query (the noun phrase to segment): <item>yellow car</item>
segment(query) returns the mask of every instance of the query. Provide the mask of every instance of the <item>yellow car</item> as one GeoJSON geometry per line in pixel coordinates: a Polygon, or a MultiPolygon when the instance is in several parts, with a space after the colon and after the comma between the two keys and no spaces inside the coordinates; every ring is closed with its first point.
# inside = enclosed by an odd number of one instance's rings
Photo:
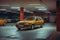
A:
{"type": "Polygon", "coordinates": [[[16,23],[16,28],[17,26],[18,30],[23,29],[31,28],[32,29],[38,27],[42,27],[43,23],[44,25],[44,19],[43,21],[42,17],[38,16],[31,16],[26,18],[22,21],[20,21],[16,23]]]}
{"type": "Polygon", "coordinates": [[[7,23],[7,20],[5,19],[0,19],[0,25],[3,25],[7,23]]]}

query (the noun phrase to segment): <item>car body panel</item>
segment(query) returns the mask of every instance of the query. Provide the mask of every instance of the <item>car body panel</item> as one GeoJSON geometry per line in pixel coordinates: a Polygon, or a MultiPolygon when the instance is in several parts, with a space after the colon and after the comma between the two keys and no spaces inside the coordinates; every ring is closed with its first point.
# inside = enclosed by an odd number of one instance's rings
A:
{"type": "Polygon", "coordinates": [[[0,19],[0,25],[5,25],[3,24],[7,23],[7,20],[5,19],[0,19]]]}
{"type": "MultiPolygon", "coordinates": [[[[30,19],[26,20],[28,19],[21,21],[17,22],[17,25],[24,25],[25,28],[25,25],[27,29],[27,27],[31,27],[31,25],[43,25],[44,23],[44,21],[42,17],[38,16],[31,16],[31,18],[34,17],[34,19],[32,21],[31,19],[29,20],[30,19]],[[40,18],[40,19],[39,20],[39,18],[40,18]],[[37,20],[36,21],[36,19],[37,19],[37,20]]],[[[21,28],[21,26],[17,26],[15,27],[21,28]]]]}

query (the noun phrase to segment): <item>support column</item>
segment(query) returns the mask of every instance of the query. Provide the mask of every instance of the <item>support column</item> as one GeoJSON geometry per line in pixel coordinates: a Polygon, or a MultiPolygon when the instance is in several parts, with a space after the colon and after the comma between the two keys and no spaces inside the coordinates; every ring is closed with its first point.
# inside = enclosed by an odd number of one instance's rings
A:
{"type": "Polygon", "coordinates": [[[22,6],[20,9],[20,21],[24,20],[24,8],[22,6]]]}
{"type": "Polygon", "coordinates": [[[57,17],[56,18],[57,30],[58,31],[60,31],[60,8],[58,6],[56,15],[57,17]]]}

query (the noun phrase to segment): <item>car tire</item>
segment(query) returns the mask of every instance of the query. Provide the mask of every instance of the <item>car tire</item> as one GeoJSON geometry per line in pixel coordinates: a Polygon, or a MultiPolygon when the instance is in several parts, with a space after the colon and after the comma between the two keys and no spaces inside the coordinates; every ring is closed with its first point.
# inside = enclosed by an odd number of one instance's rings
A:
{"type": "Polygon", "coordinates": [[[22,31],[24,29],[18,28],[18,31],[22,31]]]}
{"type": "Polygon", "coordinates": [[[1,25],[4,26],[5,26],[5,24],[1,25]]]}
{"type": "Polygon", "coordinates": [[[35,25],[35,28],[42,28],[44,26],[40,25],[35,25]]]}
{"type": "Polygon", "coordinates": [[[42,24],[40,27],[41,28],[43,28],[42,24]]]}
{"type": "Polygon", "coordinates": [[[34,29],[34,25],[31,25],[31,29],[34,29]]]}
{"type": "Polygon", "coordinates": [[[4,26],[5,26],[5,24],[1,25],[4,26]]]}
{"type": "Polygon", "coordinates": [[[18,32],[20,29],[21,28],[17,28],[18,32]]]}

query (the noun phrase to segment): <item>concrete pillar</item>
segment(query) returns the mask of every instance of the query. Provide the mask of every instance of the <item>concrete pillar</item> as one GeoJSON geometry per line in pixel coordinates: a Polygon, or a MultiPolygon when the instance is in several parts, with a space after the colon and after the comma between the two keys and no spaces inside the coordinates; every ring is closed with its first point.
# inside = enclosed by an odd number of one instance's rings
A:
{"type": "Polygon", "coordinates": [[[20,9],[20,21],[24,20],[24,8],[22,6],[20,9]]]}
{"type": "Polygon", "coordinates": [[[60,31],[60,8],[59,7],[57,8],[56,19],[57,31],[60,31]]]}

